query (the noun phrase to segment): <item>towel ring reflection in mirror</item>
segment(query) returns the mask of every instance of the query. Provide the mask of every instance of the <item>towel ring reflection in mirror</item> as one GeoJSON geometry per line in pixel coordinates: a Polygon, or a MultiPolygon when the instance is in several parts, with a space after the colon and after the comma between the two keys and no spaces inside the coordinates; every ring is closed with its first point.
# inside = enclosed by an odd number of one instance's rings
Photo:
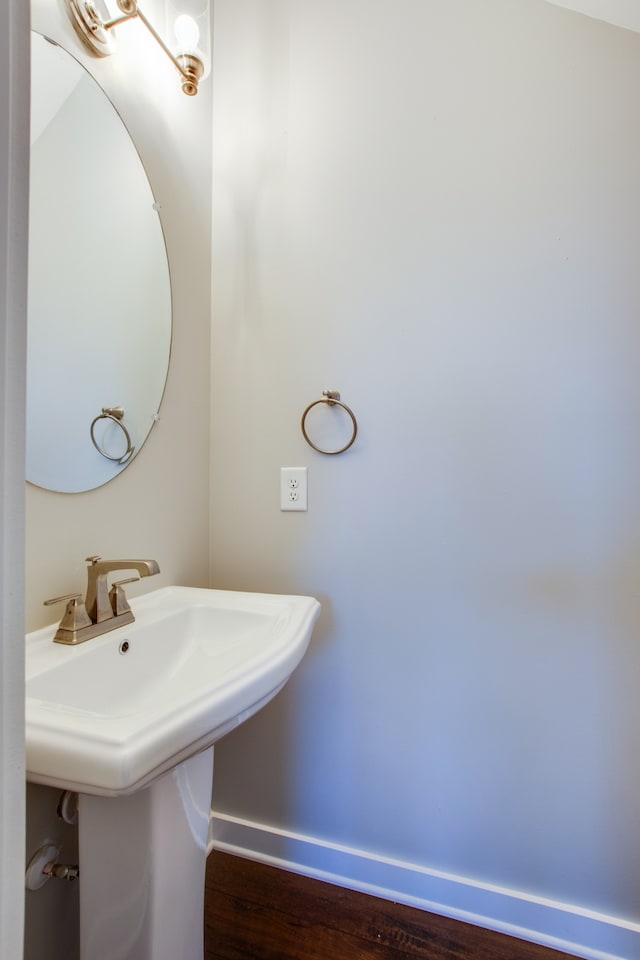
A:
{"type": "Polygon", "coordinates": [[[356,418],[352,410],[345,403],[341,401],[339,392],[334,390],[323,390],[323,396],[318,400],[311,402],[304,411],[301,421],[301,428],[305,440],[312,448],[320,453],[327,455],[337,455],[342,453],[349,449],[353,444],[357,436],[358,430],[358,426],[356,418]],[[352,434],[348,442],[340,448],[335,450],[326,450],[313,443],[308,434],[306,427],[306,418],[310,411],[319,404],[326,404],[330,406],[338,406],[344,410],[350,418],[352,423],[352,434]]]}
{"type": "Polygon", "coordinates": [[[125,464],[130,460],[136,448],[132,443],[130,435],[126,427],[123,422],[124,413],[124,409],[120,407],[108,407],[102,409],[101,413],[92,421],[90,429],[90,434],[93,445],[103,457],[120,464],[125,464]],[[118,426],[123,433],[126,444],[126,449],[124,453],[118,456],[114,456],[108,453],[104,447],[96,438],[95,432],[96,424],[102,420],[110,421],[118,426]]]}

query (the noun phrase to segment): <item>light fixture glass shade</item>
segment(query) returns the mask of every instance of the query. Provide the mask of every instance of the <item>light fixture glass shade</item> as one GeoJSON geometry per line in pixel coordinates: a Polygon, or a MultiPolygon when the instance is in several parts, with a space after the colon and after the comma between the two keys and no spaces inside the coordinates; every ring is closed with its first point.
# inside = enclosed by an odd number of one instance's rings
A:
{"type": "Polygon", "coordinates": [[[211,36],[209,0],[166,0],[166,32],[167,44],[174,55],[178,58],[195,58],[202,63],[203,69],[202,79],[209,75],[211,63],[211,36]]]}

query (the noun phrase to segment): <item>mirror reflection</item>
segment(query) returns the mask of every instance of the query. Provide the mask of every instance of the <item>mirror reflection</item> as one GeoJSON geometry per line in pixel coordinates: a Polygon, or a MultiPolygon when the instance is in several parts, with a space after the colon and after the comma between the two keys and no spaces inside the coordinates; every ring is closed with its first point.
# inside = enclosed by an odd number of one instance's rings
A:
{"type": "Polygon", "coordinates": [[[77,492],[97,488],[121,472],[136,456],[157,418],[167,376],[171,338],[171,292],[166,250],[157,205],[138,154],[118,114],[98,84],[82,66],[61,47],[32,32],[32,79],[27,396],[27,481],[59,492],[77,492]]]}

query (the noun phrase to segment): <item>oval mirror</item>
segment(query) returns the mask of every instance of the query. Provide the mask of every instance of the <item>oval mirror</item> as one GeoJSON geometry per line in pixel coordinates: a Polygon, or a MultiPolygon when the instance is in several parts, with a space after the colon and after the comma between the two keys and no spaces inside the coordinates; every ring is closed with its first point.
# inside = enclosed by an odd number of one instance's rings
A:
{"type": "Polygon", "coordinates": [[[76,59],[40,34],[32,33],[32,76],[27,379],[26,480],[46,489],[62,492],[79,492],[99,487],[121,472],[139,451],[157,418],[167,376],[171,342],[171,293],[167,254],[157,206],[139,155],[119,115],[98,84],[76,59]]]}

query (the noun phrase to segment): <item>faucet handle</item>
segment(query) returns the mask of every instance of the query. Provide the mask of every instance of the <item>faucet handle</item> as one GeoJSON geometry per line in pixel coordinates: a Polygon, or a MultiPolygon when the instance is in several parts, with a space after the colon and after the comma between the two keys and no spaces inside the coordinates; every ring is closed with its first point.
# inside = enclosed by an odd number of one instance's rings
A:
{"type": "Polygon", "coordinates": [[[100,555],[96,555],[94,556],[90,556],[86,558],[85,557],[86,562],[93,564],[94,564],[101,560],[102,559],[100,555]]]}
{"type": "Polygon", "coordinates": [[[114,581],[109,592],[109,597],[114,616],[117,616],[132,611],[122,587],[125,584],[138,581],[140,577],[136,576],[123,579],[118,581],[114,581]]]}
{"type": "Polygon", "coordinates": [[[56,604],[56,603],[73,600],[78,600],[82,598],[82,594],[80,593],[71,594],[62,596],[48,599],[43,601],[43,605],[47,606],[56,604]]]}
{"type": "Polygon", "coordinates": [[[59,629],[74,631],[86,626],[91,625],[91,621],[82,598],[82,594],[71,594],[49,599],[44,601],[44,605],[52,605],[59,602],[67,601],[67,606],[59,625],[59,629]]]}

